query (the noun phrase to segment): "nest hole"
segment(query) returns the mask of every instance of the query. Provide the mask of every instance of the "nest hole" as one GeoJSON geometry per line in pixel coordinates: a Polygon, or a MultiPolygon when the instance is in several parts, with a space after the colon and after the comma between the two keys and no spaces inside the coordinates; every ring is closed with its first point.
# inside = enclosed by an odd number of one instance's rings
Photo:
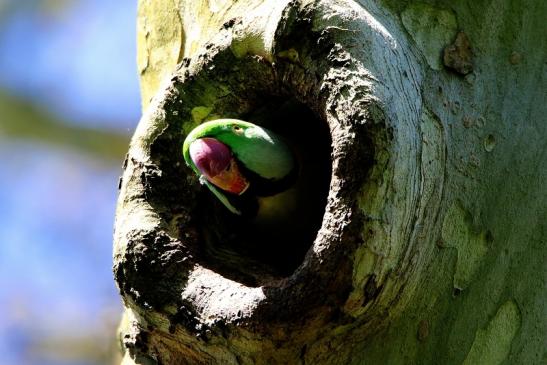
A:
{"type": "Polygon", "coordinates": [[[245,218],[232,214],[205,188],[201,190],[198,216],[201,238],[200,252],[201,264],[229,279],[237,281],[248,286],[260,286],[270,281],[289,276],[303,263],[306,253],[312,245],[321,226],[327,201],[331,176],[331,140],[328,125],[305,105],[293,100],[269,98],[269,102],[240,118],[267,128],[283,137],[294,151],[299,167],[299,174],[296,182],[290,189],[276,196],[264,199],[259,203],[261,212],[257,217],[245,218]],[[272,213],[281,208],[281,214],[272,213]]]}

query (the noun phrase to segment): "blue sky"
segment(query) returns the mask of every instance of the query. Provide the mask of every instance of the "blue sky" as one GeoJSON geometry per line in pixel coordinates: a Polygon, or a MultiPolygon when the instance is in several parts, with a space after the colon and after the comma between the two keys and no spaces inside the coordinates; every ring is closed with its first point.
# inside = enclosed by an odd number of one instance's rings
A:
{"type": "Polygon", "coordinates": [[[135,50],[135,31],[136,1],[84,0],[74,2],[65,9],[52,13],[46,13],[37,8],[25,8],[10,14],[0,25],[0,87],[7,88],[18,95],[31,99],[71,122],[84,123],[89,126],[107,128],[132,129],[139,116],[139,100],[135,50]]]}
{"type": "MultiPolygon", "coordinates": [[[[0,135],[0,316],[0,365],[33,365],[37,364],[94,365],[99,363],[63,353],[63,348],[40,349],[43,338],[92,337],[98,341],[96,348],[104,348],[114,335],[114,327],[122,308],[111,274],[112,230],[120,166],[55,146],[22,140],[8,140],[0,135]]],[[[32,1],[0,18],[0,89],[41,106],[64,122],[100,129],[113,129],[131,134],[137,123],[140,112],[135,50],[136,1],[84,0],[64,1],[70,5],[59,11],[45,11],[41,1],[32,1]]]]}

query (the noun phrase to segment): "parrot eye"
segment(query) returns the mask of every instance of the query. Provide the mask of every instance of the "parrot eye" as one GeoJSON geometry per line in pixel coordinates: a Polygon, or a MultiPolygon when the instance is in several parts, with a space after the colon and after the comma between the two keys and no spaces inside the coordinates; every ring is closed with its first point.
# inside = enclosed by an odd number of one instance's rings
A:
{"type": "Polygon", "coordinates": [[[237,133],[242,133],[243,131],[243,129],[239,126],[233,126],[233,131],[237,133]]]}

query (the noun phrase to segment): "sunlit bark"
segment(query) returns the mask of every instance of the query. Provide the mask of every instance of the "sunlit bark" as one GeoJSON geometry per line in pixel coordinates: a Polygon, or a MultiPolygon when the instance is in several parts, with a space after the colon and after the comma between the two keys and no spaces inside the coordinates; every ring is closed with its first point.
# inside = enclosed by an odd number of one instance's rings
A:
{"type": "MultiPolygon", "coordinates": [[[[161,1],[141,0],[138,20],[139,58],[144,114],[131,143],[118,204],[114,253],[114,272],[126,309],[120,333],[126,364],[463,364],[538,364],[544,361],[545,325],[544,243],[546,238],[547,178],[545,63],[544,1],[512,2],[440,1],[433,5],[403,1],[161,1]],[[318,125],[329,126],[331,147],[331,178],[323,219],[314,241],[296,244],[306,252],[292,272],[279,272],[280,262],[261,262],[237,252],[222,256],[204,250],[207,231],[229,234],[232,227],[183,164],[180,147],[186,133],[202,121],[225,116],[248,117],[260,123],[265,113],[280,116],[279,123],[295,129],[301,121],[279,114],[289,103],[297,112],[311,112],[318,125]]],[[[285,255],[297,255],[289,247],[285,255]]]]}

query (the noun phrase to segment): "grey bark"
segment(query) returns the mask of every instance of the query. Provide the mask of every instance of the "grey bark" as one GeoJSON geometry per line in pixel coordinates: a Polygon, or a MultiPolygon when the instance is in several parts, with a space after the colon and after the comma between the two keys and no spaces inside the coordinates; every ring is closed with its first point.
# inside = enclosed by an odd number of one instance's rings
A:
{"type": "MultiPolygon", "coordinates": [[[[248,13],[237,8],[215,13],[221,28],[192,37],[187,27],[193,3],[177,4],[186,38],[181,61],[147,108],[134,135],[124,169],[116,220],[114,272],[126,310],[121,336],[127,363],[186,364],[363,364],[541,364],[545,359],[545,277],[546,167],[545,32],[541,32],[546,12],[543,2],[422,3],[385,1],[304,1],[300,2],[246,1],[248,13]],[[185,135],[199,122],[217,117],[237,117],[265,123],[272,114],[279,128],[303,132],[328,126],[330,158],[322,161],[332,171],[323,214],[315,238],[262,249],[274,258],[269,261],[241,250],[209,249],[211,231],[225,236],[233,232],[234,223],[208,195],[182,161],[181,148],[185,135]],[[282,258],[290,256],[296,263],[288,270],[282,258]],[[313,128],[303,127],[304,120],[290,115],[305,116],[313,128]]],[[[266,242],[257,234],[256,245],[266,242]]]]}

